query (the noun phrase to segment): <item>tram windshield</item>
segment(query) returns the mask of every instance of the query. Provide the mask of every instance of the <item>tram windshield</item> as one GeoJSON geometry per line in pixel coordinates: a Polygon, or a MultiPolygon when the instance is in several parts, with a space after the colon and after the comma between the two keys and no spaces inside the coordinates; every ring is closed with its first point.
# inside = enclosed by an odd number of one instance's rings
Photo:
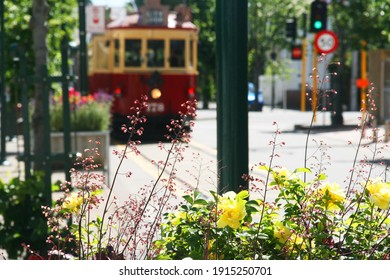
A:
{"type": "Polygon", "coordinates": [[[116,33],[109,33],[104,36],[98,36],[93,39],[90,59],[92,59],[91,72],[124,71],[153,71],[157,69],[166,71],[190,73],[196,71],[197,63],[197,58],[196,54],[197,48],[197,39],[195,34],[190,35],[183,33],[180,36],[174,33],[170,34],[148,37],[143,33],[139,32],[135,34],[127,33],[124,31],[116,31],[116,33]]]}

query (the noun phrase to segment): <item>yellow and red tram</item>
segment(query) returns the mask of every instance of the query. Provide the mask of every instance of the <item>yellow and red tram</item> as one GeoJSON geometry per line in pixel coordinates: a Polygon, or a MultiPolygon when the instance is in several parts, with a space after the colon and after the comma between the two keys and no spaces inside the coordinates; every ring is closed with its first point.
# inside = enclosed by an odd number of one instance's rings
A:
{"type": "Polygon", "coordinates": [[[130,107],[133,106],[135,100],[140,100],[142,95],[148,95],[148,106],[145,114],[148,120],[145,128],[163,128],[173,119],[178,118],[179,111],[182,111],[181,104],[196,98],[197,72],[197,51],[198,31],[195,25],[188,20],[188,9],[182,7],[175,12],[168,12],[164,9],[145,9],[138,13],[133,14],[108,24],[105,34],[93,36],[89,51],[89,89],[93,92],[105,92],[114,96],[112,111],[112,127],[114,135],[120,133],[122,125],[126,123],[130,107]]]}

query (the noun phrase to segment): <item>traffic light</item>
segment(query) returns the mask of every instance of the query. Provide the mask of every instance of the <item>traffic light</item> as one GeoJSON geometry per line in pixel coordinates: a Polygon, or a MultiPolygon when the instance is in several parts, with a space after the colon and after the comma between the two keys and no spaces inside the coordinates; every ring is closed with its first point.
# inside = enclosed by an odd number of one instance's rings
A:
{"type": "Polygon", "coordinates": [[[291,18],[286,20],[286,37],[291,38],[294,40],[296,38],[297,32],[297,19],[295,18],[291,18]]]}
{"type": "Polygon", "coordinates": [[[316,32],[324,30],[326,30],[327,26],[327,4],[326,2],[322,2],[318,0],[313,1],[311,4],[310,27],[310,32],[316,32]]]}
{"type": "Polygon", "coordinates": [[[294,60],[301,60],[302,58],[302,45],[300,44],[294,44],[293,46],[292,44],[291,51],[291,59],[294,60]]]}

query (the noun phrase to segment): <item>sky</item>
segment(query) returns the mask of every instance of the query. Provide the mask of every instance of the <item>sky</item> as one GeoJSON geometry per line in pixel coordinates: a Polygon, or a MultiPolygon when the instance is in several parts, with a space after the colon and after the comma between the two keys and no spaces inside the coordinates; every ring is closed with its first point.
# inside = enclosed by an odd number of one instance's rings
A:
{"type": "Polygon", "coordinates": [[[124,7],[126,2],[129,2],[126,0],[92,0],[92,2],[94,5],[101,6],[118,7],[124,7]]]}

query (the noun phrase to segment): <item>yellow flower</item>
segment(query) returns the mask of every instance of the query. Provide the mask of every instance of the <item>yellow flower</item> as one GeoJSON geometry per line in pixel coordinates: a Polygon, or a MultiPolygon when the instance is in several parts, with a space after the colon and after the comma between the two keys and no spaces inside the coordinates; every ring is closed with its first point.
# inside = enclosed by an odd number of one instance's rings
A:
{"type": "Polygon", "coordinates": [[[277,221],[276,223],[275,221],[274,233],[274,237],[277,238],[283,245],[289,239],[292,234],[290,229],[284,225],[281,221],[277,221]]]}
{"type": "Polygon", "coordinates": [[[296,234],[292,234],[289,240],[289,243],[292,248],[294,245],[298,245],[296,246],[301,249],[305,249],[306,248],[306,244],[304,243],[304,239],[300,236],[296,234]]]}
{"type": "Polygon", "coordinates": [[[234,192],[225,193],[219,200],[218,203],[218,208],[221,212],[221,216],[217,222],[217,227],[222,228],[228,226],[234,229],[236,229],[240,226],[241,222],[246,216],[246,210],[245,206],[246,202],[245,198],[249,195],[247,191],[243,191],[236,195],[234,192]]]}
{"type": "Polygon", "coordinates": [[[70,212],[77,213],[79,209],[83,202],[83,197],[81,196],[77,193],[71,193],[65,200],[63,204],[62,205],[63,209],[67,210],[70,212]]]}
{"type": "Polygon", "coordinates": [[[323,196],[323,201],[325,202],[327,210],[328,209],[334,209],[338,208],[337,204],[335,203],[341,203],[345,201],[345,193],[337,183],[329,184],[331,183],[327,183],[319,189],[319,193],[323,196]]]}
{"type": "MultiPolygon", "coordinates": [[[[295,246],[300,249],[304,249],[307,247],[303,238],[303,237],[295,233],[294,233],[280,221],[276,221],[274,225],[274,237],[284,246],[290,250],[292,250],[295,246]]],[[[277,245],[278,248],[280,248],[280,245],[277,245]]],[[[312,244],[314,248],[314,241],[312,244]]]]}
{"type": "Polygon", "coordinates": [[[384,182],[379,178],[378,178],[373,181],[368,182],[367,187],[367,189],[369,193],[369,198],[371,202],[379,208],[383,210],[387,210],[390,206],[390,187],[388,183],[384,182]]]}
{"type": "Polygon", "coordinates": [[[289,170],[283,167],[281,168],[273,169],[272,175],[274,180],[277,184],[282,185],[288,180],[298,180],[299,178],[296,173],[292,172],[289,170]]]}
{"type": "Polygon", "coordinates": [[[184,212],[177,212],[174,216],[172,220],[171,219],[171,223],[175,226],[177,226],[182,222],[180,221],[186,219],[186,215],[188,215],[184,212]]]}

